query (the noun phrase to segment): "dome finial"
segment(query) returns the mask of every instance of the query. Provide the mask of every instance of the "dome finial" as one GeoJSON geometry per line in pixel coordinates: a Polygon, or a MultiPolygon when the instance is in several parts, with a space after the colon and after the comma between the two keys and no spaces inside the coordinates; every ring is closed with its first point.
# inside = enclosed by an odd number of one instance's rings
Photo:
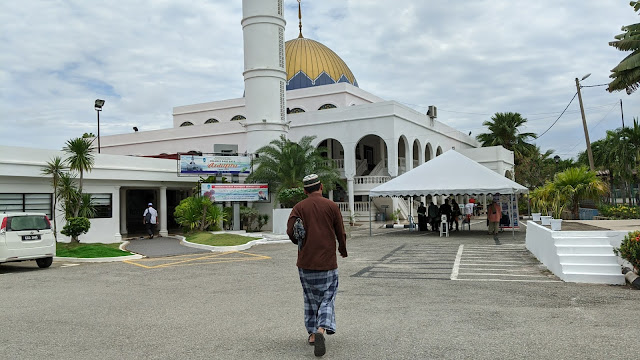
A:
{"type": "Polygon", "coordinates": [[[298,38],[303,38],[302,31],[301,13],[301,0],[297,0],[299,4],[298,14],[299,20],[299,34],[298,38]]]}

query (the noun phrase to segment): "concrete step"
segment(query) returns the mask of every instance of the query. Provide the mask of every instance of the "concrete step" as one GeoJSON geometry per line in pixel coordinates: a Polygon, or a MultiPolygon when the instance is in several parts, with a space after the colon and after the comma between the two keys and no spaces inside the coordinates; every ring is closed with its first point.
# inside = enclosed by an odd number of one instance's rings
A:
{"type": "Polygon", "coordinates": [[[609,237],[561,237],[557,238],[554,238],[554,243],[557,245],[610,245],[609,237]]]}
{"type": "Polygon", "coordinates": [[[571,254],[575,254],[582,255],[580,254],[589,255],[606,255],[613,254],[613,247],[610,245],[561,245],[556,244],[557,254],[560,255],[571,254]]]}
{"type": "Polygon", "coordinates": [[[558,254],[560,264],[617,264],[617,256],[611,252],[611,254],[558,254]]]}
{"type": "Polygon", "coordinates": [[[612,235],[610,230],[604,230],[602,231],[561,231],[554,233],[554,238],[580,238],[601,237],[611,237],[612,235]]]}
{"type": "Polygon", "coordinates": [[[564,273],[562,278],[565,282],[586,283],[612,284],[617,285],[625,285],[625,279],[622,274],[615,274],[617,275],[609,274],[588,273],[574,272],[570,272],[568,273],[564,273]]]}
{"type": "Polygon", "coordinates": [[[561,263],[562,268],[564,273],[586,273],[609,274],[616,275],[621,274],[621,266],[617,264],[581,264],[561,263]]]}

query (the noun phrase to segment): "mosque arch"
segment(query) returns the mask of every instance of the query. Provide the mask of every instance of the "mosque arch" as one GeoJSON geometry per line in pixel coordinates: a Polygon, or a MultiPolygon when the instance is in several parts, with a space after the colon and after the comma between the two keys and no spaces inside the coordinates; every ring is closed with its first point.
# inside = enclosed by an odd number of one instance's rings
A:
{"type": "Polygon", "coordinates": [[[413,140],[412,153],[412,168],[416,168],[417,167],[424,162],[423,159],[423,154],[421,151],[421,145],[418,139],[413,140]]]}
{"type": "Polygon", "coordinates": [[[328,103],[319,107],[318,110],[323,110],[337,108],[337,106],[333,104],[329,103],[328,103]]]}
{"type": "Polygon", "coordinates": [[[209,119],[205,121],[205,124],[219,123],[219,120],[218,120],[214,118],[209,118],[209,119]]]}
{"type": "Polygon", "coordinates": [[[299,107],[294,107],[296,108],[289,109],[289,114],[304,113],[305,111],[304,109],[299,107]]]}
{"type": "Polygon", "coordinates": [[[355,154],[356,176],[388,176],[388,151],[386,142],[382,137],[373,134],[369,134],[360,138],[356,144],[355,149],[355,154]]]}
{"type": "Polygon", "coordinates": [[[236,115],[231,118],[231,121],[235,121],[246,120],[246,117],[242,115],[236,115]]]}
{"type": "Polygon", "coordinates": [[[186,121],[182,123],[181,122],[180,127],[190,126],[193,126],[194,125],[193,123],[189,121],[186,121]]]}
{"type": "Polygon", "coordinates": [[[442,155],[443,151],[441,147],[439,146],[438,145],[436,152],[436,157],[442,155]]]}
{"type": "Polygon", "coordinates": [[[409,164],[410,150],[407,138],[403,135],[401,135],[398,140],[397,149],[397,157],[398,175],[401,175],[409,170],[409,164]]]}
{"type": "Polygon", "coordinates": [[[433,159],[433,148],[431,144],[429,143],[426,144],[425,151],[424,162],[426,162],[432,159],[433,159]]]}
{"type": "Polygon", "coordinates": [[[323,140],[318,143],[317,148],[322,148],[321,156],[334,161],[335,164],[339,171],[341,171],[341,175],[344,171],[344,148],[342,144],[339,140],[332,138],[328,138],[323,140]]]}

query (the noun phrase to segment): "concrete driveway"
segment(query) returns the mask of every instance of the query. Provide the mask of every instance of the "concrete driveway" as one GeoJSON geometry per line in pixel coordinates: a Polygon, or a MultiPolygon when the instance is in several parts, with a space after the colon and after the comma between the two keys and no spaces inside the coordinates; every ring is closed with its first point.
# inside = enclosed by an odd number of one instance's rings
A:
{"type": "MultiPolygon", "coordinates": [[[[523,250],[524,232],[502,237],[503,246],[495,246],[490,236],[478,231],[453,233],[449,238],[398,229],[376,229],[370,238],[367,228],[351,229],[352,238],[348,242],[349,258],[339,260],[340,288],[336,304],[338,332],[328,338],[326,359],[607,359],[636,358],[635,332],[640,292],[627,287],[562,283],[550,276],[523,250]],[[457,265],[457,279],[451,280],[457,265]]],[[[234,253],[201,254],[153,258],[148,261],[172,263],[168,266],[142,266],[130,263],[77,264],[56,262],[52,268],[41,270],[31,263],[0,264],[0,303],[5,304],[0,335],[1,352],[4,358],[27,359],[47,358],[52,359],[313,359],[313,349],[307,345],[303,323],[302,296],[295,263],[297,247],[291,244],[269,244],[234,253]]]]}

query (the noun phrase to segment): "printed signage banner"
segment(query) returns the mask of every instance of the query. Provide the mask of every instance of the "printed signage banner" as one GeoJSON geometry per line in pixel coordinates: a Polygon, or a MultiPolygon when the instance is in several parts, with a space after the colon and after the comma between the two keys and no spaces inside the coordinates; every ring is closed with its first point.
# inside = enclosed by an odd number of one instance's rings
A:
{"type": "MultiPolygon", "coordinates": [[[[513,195],[513,203],[509,195],[500,195],[498,201],[501,203],[502,213],[508,216],[511,212],[512,219],[511,221],[516,229],[520,227],[518,222],[519,216],[518,212],[517,197],[513,195]],[[509,208],[511,204],[511,210],[509,208]]],[[[511,228],[511,225],[500,225],[504,228],[511,228]]]]}
{"type": "Polygon", "coordinates": [[[229,202],[238,201],[242,202],[246,201],[251,202],[269,202],[269,197],[268,184],[213,184],[203,183],[201,186],[201,195],[208,197],[214,202],[229,202]]]}
{"type": "Polygon", "coordinates": [[[203,156],[180,154],[179,165],[179,175],[222,175],[226,174],[235,175],[245,174],[247,175],[251,173],[251,156],[219,156],[202,154],[203,156]]]}

